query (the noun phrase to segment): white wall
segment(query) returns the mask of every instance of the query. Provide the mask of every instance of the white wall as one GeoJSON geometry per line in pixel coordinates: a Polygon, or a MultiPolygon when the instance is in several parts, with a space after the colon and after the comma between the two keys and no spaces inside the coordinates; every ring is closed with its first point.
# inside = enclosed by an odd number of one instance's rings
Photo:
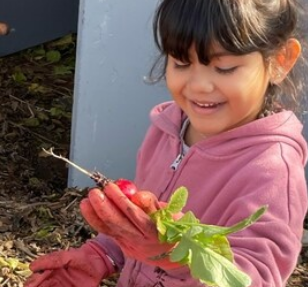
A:
{"type": "MultiPolygon", "coordinates": [[[[133,179],[135,172],[135,165],[136,151],[142,140],[149,123],[148,114],[151,107],[157,103],[170,99],[163,84],[157,85],[148,85],[144,83],[143,78],[149,71],[157,53],[154,46],[152,34],[152,18],[157,2],[152,0],[132,0],[128,1],[118,0],[80,0],[76,70],[70,159],[76,163],[91,171],[97,170],[114,179],[121,177],[133,179]]],[[[93,182],[84,175],[74,169],[70,168],[69,175],[69,186],[92,186],[93,182]]]]}

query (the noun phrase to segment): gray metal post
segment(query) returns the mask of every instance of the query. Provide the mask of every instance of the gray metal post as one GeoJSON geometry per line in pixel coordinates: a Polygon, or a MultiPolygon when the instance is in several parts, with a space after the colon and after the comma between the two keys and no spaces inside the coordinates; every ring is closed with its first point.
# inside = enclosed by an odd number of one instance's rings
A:
{"type": "MultiPolygon", "coordinates": [[[[156,103],[169,99],[166,90],[163,86],[150,86],[144,83],[143,78],[149,71],[156,56],[151,29],[151,23],[156,4],[154,0],[133,0],[129,1],[117,0],[82,0],[80,4],[77,53],[72,131],[70,157],[74,162],[90,170],[98,170],[112,178],[125,177],[133,180],[135,172],[135,163],[136,153],[149,124],[148,115],[151,107],[156,103]]],[[[69,170],[69,186],[88,186],[93,184],[87,177],[74,169],[69,170]]]]}

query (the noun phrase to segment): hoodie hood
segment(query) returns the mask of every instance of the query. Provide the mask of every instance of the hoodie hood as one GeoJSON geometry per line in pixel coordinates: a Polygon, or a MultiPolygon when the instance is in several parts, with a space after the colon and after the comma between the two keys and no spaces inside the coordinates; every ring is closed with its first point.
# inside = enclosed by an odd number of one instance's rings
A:
{"type": "MultiPolygon", "coordinates": [[[[195,148],[212,156],[230,156],[230,154],[235,154],[253,146],[272,143],[283,143],[292,147],[302,159],[303,166],[307,160],[307,143],[302,134],[303,126],[296,116],[292,111],[283,111],[271,116],[256,120],[244,125],[216,135],[199,142],[194,145],[195,148]]],[[[179,138],[179,134],[181,129],[181,124],[187,117],[179,107],[173,101],[169,101],[158,105],[152,109],[150,116],[152,124],[172,138],[179,138]]]]}

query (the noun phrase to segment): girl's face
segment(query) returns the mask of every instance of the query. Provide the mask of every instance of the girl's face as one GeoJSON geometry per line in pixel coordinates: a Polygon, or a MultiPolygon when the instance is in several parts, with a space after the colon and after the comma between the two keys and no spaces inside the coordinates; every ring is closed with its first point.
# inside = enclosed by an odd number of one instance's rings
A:
{"type": "Polygon", "coordinates": [[[217,45],[212,49],[211,58],[209,65],[200,64],[194,46],[190,50],[190,62],[186,63],[176,59],[169,55],[167,60],[166,73],[166,78],[167,86],[174,100],[190,119],[190,125],[187,132],[186,138],[187,144],[192,144],[203,139],[203,138],[218,134],[255,120],[262,107],[264,101],[264,97],[269,81],[269,76],[262,56],[259,52],[255,52],[240,56],[229,53],[217,45]]]}

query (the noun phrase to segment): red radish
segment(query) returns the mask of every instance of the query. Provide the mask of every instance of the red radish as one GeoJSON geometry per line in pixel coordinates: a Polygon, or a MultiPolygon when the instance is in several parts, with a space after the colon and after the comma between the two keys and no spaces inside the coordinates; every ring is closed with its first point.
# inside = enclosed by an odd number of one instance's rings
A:
{"type": "Polygon", "coordinates": [[[137,192],[137,188],[135,184],[131,181],[123,178],[120,178],[116,180],[113,180],[98,172],[94,172],[90,174],[89,175],[96,183],[99,187],[103,188],[110,182],[114,182],[120,189],[123,193],[123,194],[127,196],[128,199],[132,199],[130,198],[137,192]]]}
{"type": "Polygon", "coordinates": [[[150,214],[155,212],[161,208],[160,204],[156,196],[152,193],[148,191],[138,191],[137,193],[133,194],[134,195],[130,198],[131,202],[132,202],[144,211],[145,213],[150,214]]]}
{"type": "Polygon", "coordinates": [[[137,192],[137,188],[133,182],[129,180],[121,178],[118,178],[114,183],[120,188],[124,195],[126,195],[128,198],[129,199],[137,192]]]}

